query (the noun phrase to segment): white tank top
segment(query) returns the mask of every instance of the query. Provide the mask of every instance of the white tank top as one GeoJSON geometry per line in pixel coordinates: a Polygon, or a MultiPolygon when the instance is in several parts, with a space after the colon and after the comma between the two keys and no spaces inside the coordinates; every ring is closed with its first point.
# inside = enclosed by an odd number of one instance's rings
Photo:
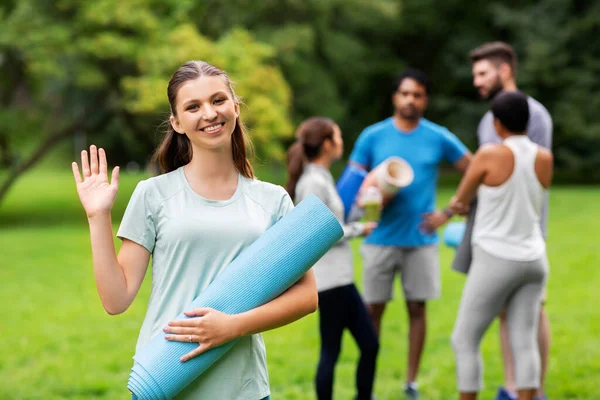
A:
{"type": "Polygon", "coordinates": [[[535,171],[535,161],[539,147],[526,136],[516,135],[506,138],[502,143],[513,151],[514,161],[514,169],[508,180],[499,186],[493,186],[481,185],[478,191],[478,203],[473,230],[472,243],[478,245],[485,251],[499,258],[518,261],[532,261],[541,258],[545,252],[545,243],[540,226],[540,216],[544,195],[546,191],[539,181],[535,171]]]}

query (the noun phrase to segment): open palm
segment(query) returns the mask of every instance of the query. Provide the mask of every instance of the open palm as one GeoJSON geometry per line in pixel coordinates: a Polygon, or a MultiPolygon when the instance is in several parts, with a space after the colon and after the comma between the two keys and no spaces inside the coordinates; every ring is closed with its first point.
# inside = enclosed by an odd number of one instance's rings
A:
{"type": "Polygon", "coordinates": [[[118,189],[119,173],[119,166],[113,169],[110,183],[109,184],[107,173],[107,164],[105,151],[101,148],[98,150],[95,145],[90,146],[89,159],[87,150],[83,150],[81,154],[81,164],[83,175],[83,181],[80,174],[77,162],[72,163],[73,172],[76,183],[78,195],[88,217],[92,217],[96,215],[109,212],[115,200],[118,189]]]}

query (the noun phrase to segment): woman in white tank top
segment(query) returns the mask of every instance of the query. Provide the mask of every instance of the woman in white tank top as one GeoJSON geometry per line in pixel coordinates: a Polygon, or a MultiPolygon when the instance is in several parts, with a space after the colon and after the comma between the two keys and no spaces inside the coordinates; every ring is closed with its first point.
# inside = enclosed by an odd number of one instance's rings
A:
{"type": "Polygon", "coordinates": [[[536,334],[538,327],[540,301],[548,271],[545,244],[539,222],[544,193],[550,185],[553,168],[553,158],[551,153],[530,141],[525,132],[529,116],[527,96],[515,91],[499,93],[492,103],[494,125],[499,136],[503,138],[502,144],[483,146],[475,155],[450,204],[451,211],[463,215],[477,192],[478,206],[473,232],[473,261],[464,289],[452,337],[452,344],[456,355],[458,386],[461,400],[474,400],[482,387],[482,363],[479,348],[482,336],[501,309],[506,308],[510,342],[513,349],[518,397],[519,400],[532,400],[539,385],[540,365],[536,334]]]}

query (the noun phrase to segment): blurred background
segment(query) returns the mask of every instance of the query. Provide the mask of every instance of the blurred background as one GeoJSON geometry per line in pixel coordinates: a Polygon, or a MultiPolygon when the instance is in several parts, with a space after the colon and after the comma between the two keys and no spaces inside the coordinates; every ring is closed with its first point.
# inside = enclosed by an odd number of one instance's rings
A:
{"type": "MultiPolygon", "coordinates": [[[[408,65],[427,72],[432,84],[427,118],[452,130],[473,152],[476,147],[476,126],[489,104],[480,100],[473,86],[468,51],[486,41],[503,40],[513,45],[519,58],[517,81],[520,89],[540,101],[553,117],[557,188],[552,190],[549,251],[552,266],[549,311],[555,337],[548,383],[550,399],[598,399],[600,318],[592,306],[600,300],[596,292],[600,279],[597,268],[595,217],[599,217],[600,141],[600,1],[596,0],[437,0],[0,0],[0,308],[0,399],[127,398],[125,384],[150,287],[147,283],[130,311],[116,318],[104,315],[94,287],[85,214],[78,203],[70,169],[80,150],[93,143],[106,149],[110,165],[121,165],[124,175],[112,218],[116,228],[135,184],[153,173],[149,160],[169,115],[166,87],[170,76],[185,60],[206,60],[228,72],[245,104],[241,111],[257,150],[257,177],[279,184],[285,183],[285,151],[300,120],[317,115],[333,118],[343,130],[347,156],[361,129],[391,115],[392,79],[408,65]]],[[[312,316],[291,327],[266,334],[274,399],[313,399],[312,380],[318,352],[317,320],[312,316]],[[290,361],[288,349],[298,352],[290,361]]],[[[454,362],[448,340],[464,279],[446,270],[453,254],[442,248],[445,300],[435,303],[421,380],[425,399],[454,399],[454,362]]],[[[406,323],[403,307],[396,300],[395,311],[389,311],[376,390],[382,400],[400,392],[404,367],[406,323]]],[[[484,346],[489,397],[502,382],[496,330],[492,328],[484,346]]],[[[357,350],[347,340],[336,383],[337,398],[351,398],[353,370],[357,350]]],[[[448,199],[458,178],[443,173],[439,203],[448,199]]],[[[360,286],[360,261],[357,256],[357,280],[360,286]]],[[[336,165],[338,174],[345,162],[336,165]]]]}

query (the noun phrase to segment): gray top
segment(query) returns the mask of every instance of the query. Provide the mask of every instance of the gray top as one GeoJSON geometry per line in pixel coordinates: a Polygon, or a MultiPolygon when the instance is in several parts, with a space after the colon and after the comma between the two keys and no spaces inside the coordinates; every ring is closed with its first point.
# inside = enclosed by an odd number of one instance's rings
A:
{"type": "MultiPolygon", "coordinates": [[[[528,97],[528,101],[530,116],[527,128],[527,135],[531,141],[551,151],[552,145],[553,123],[550,115],[546,108],[539,102],[531,97],[528,97]]],[[[493,114],[489,110],[482,118],[479,124],[477,131],[479,146],[490,143],[502,144],[502,140],[497,134],[493,125],[493,114]]],[[[541,219],[541,225],[544,236],[547,236],[548,200],[547,192],[542,206],[541,219]]]]}
{"type": "Polygon", "coordinates": [[[335,182],[329,170],[321,166],[309,163],[305,167],[296,187],[295,198],[296,204],[311,194],[314,194],[327,205],[343,227],[344,237],[317,262],[313,267],[319,292],[353,283],[353,254],[347,239],[360,236],[363,232],[364,224],[357,222],[352,222],[344,225],[344,207],[336,188],[335,182]]]}

